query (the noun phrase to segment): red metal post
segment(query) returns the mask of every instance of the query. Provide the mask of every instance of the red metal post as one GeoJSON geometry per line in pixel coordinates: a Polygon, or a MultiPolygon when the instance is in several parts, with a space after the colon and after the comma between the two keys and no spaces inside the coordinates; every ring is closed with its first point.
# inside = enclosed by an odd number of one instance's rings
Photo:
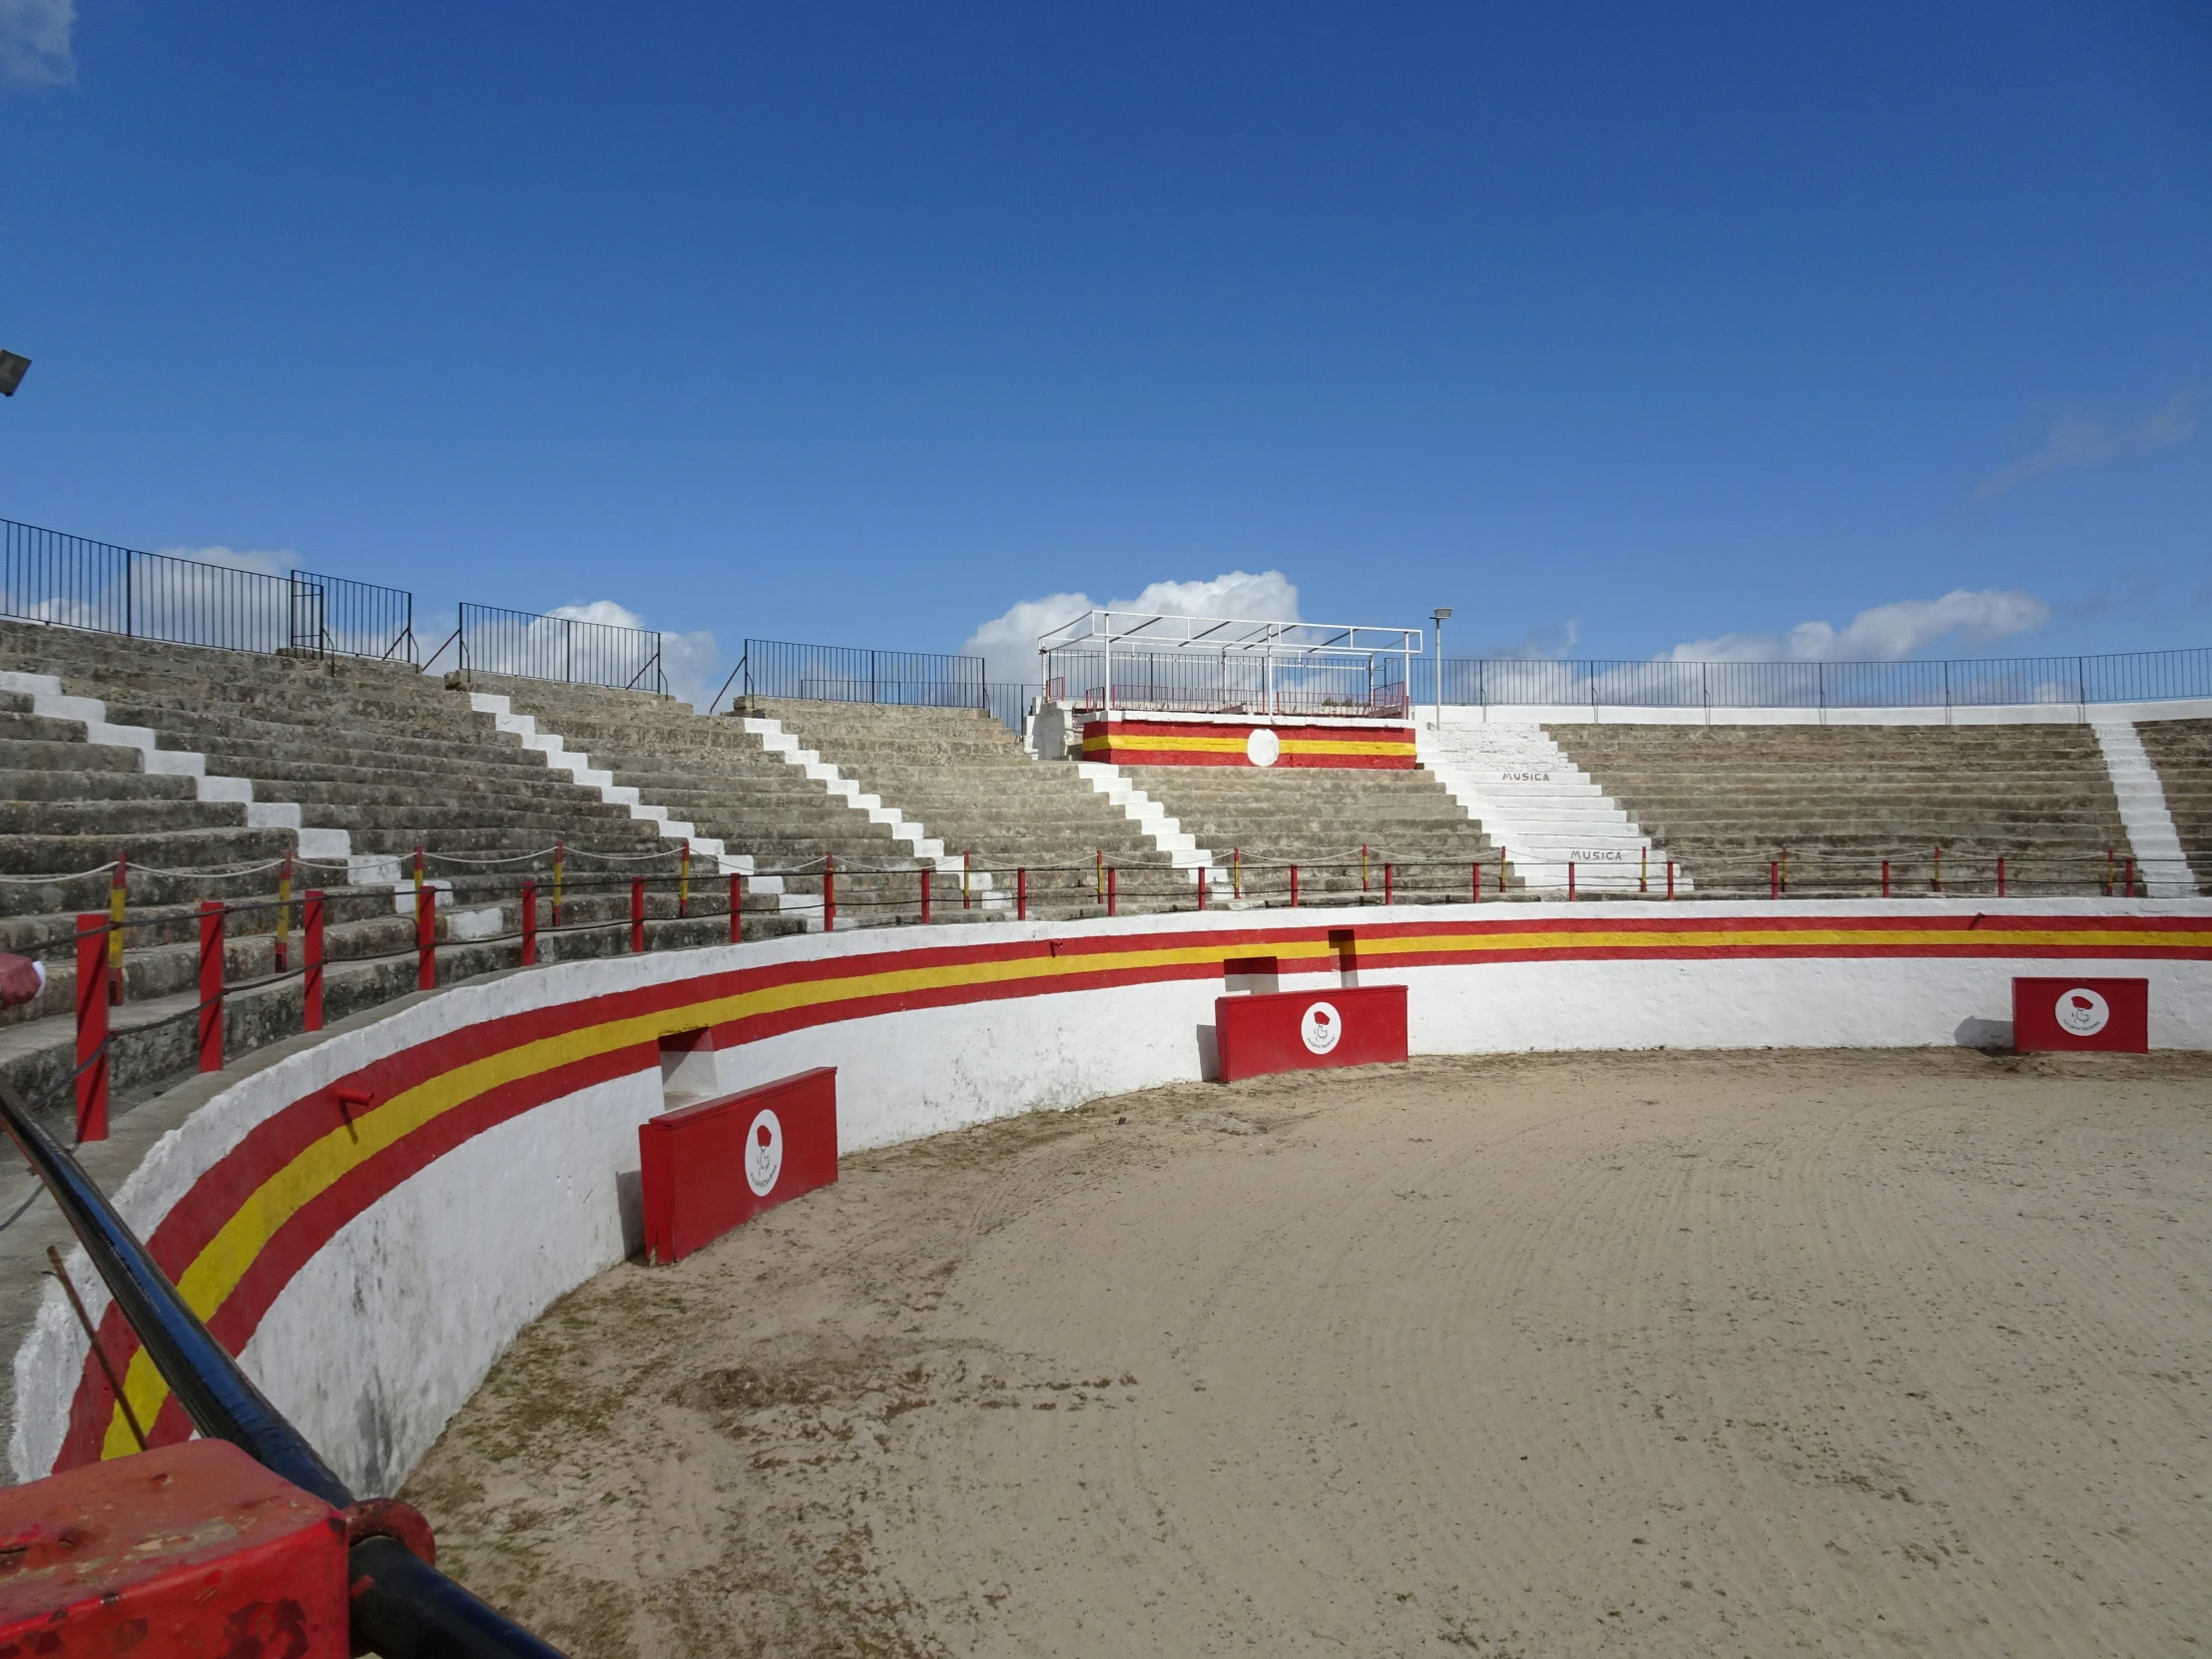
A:
{"type": "Polygon", "coordinates": [[[1025,920],[1027,905],[1027,884],[1025,867],[1017,867],[1017,920],[1025,920]]]}
{"type": "Polygon", "coordinates": [[[645,883],[643,877],[634,877],[631,884],[630,923],[630,950],[632,954],[643,953],[645,949],[645,883]]]}
{"type": "Polygon", "coordinates": [[[688,839],[681,850],[680,867],[678,915],[682,919],[688,916],[688,902],[691,878],[691,868],[692,854],[688,839]]]}
{"type": "Polygon", "coordinates": [[[1394,902],[1394,863],[1386,862],[1384,866],[1384,896],[1386,907],[1394,902]]]}
{"type": "Polygon", "coordinates": [[[304,895],[302,918],[303,973],[302,977],[303,1031],[319,1031],[323,1026],[324,966],[324,893],[319,889],[308,889],[304,895]]]}
{"type": "Polygon", "coordinates": [[[1290,902],[1292,907],[1299,907],[1300,900],[1299,889],[1299,866],[1294,862],[1290,867],[1290,902]]]}
{"type": "Polygon", "coordinates": [[[1106,897],[1107,913],[1110,918],[1118,914],[1118,866],[1108,866],[1106,874],[1107,878],[1106,897]]]}
{"type": "Polygon", "coordinates": [[[1639,877],[1639,893],[1648,893],[1649,889],[1648,878],[1648,843],[1640,850],[1639,877]]]}
{"type": "Polygon", "coordinates": [[[972,858],[972,851],[963,851],[961,871],[961,899],[963,911],[971,907],[971,889],[970,874],[972,858]]]}
{"type": "Polygon", "coordinates": [[[199,1068],[201,1072],[220,1071],[224,1064],[225,905],[219,900],[204,900],[200,903],[198,1043],[199,1047],[199,1068]]]}
{"type": "Polygon", "coordinates": [[[81,1068],[76,1079],[77,1138],[80,1142],[103,1140],[107,1134],[110,1064],[102,1050],[109,1033],[109,996],[106,966],[110,925],[108,918],[94,911],[77,916],[76,1065],[81,1068]]]}
{"type": "Polygon", "coordinates": [[[111,883],[109,919],[113,927],[106,940],[106,962],[107,994],[113,1006],[123,1004],[126,994],[124,967],[125,924],[127,905],[127,883],[128,853],[119,851],[111,883]]]}
{"type": "Polygon", "coordinates": [[[524,877],[520,890],[520,918],[521,936],[519,965],[527,967],[537,965],[537,891],[535,879],[524,877]]]}
{"type": "Polygon", "coordinates": [[[1675,862],[1669,859],[1666,864],[1666,896],[1670,901],[1676,897],[1675,862]]]}
{"type": "Polygon", "coordinates": [[[1203,912],[1207,907],[1208,895],[1208,875],[1209,865],[1197,865],[1197,908],[1203,912]]]}
{"type": "Polygon", "coordinates": [[[419,989],[427,990],[436,988],[435,937],[436,933],[435,910],[436,888],[425,885],[417,888],[415,897],[416,943],[419,989]]]}
{"type": "Polygon", "coordinates": [[[824,878],[824,929],[827,934],[834,931],[836,914],[833,854],[827,854],[824,878]]]}
{"type": "Polygon", "coordinates": [[[931,922],[931,877],[934,867],[925,860],[918,871],[920,880],[920,922],[925,925],[931,922]]]}
{"type": "Polygon", "coordinates": [[[742,943],[743,872],[733,872],[730,876],[729,905],[730,943],[742,943]]]}
{"type": "Polygon", "coordinates": [[[1573,902],[1576,897],[1576,881],[1577,873],[1575,860],[1570,859],[1567,864],[1567,873],[1566,896],[1568,901],[1573,902]]]}
{"type": "Polygon", "coordinates": [[[1999,898],[2006,896],[2006,862],[2003,856],[1999,856],[1996,861],[1996,894],[1999,898]]]}
{"type": "Polygon", "coordinates": [[[1361,859],[1362,875],[1362,885],[1364,894],[1370,890],[1370,853],[1368,844],[1363,842],[1361,859]]]}

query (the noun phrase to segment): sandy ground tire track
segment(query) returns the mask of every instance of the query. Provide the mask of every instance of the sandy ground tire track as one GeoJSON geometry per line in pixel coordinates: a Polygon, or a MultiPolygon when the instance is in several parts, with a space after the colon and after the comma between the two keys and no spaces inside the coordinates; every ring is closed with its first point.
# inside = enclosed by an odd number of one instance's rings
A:
{"type": "Polygon", "coordinates": [[[852,1158],[838,1186],[782,1209],[674,1269],[619,1268],[563,1301],[514,1347],[408,1484],[457,1575],[582,1655],[2148,1653],[2199,1651],[2212,1637],[2212,1062],[2193,1056],[2019,1060],[1919,1052],[1512,1056],[1165,1089],[852,1158]]]}

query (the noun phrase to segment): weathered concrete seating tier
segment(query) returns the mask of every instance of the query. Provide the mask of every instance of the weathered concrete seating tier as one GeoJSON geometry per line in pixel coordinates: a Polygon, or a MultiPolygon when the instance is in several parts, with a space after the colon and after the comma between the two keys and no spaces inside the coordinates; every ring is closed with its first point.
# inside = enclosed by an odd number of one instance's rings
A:
{"type": "Polygon", "coordinates": [[[1997,858],[2007,860],[2009,891],[2097,891],[2108,851],[2123,860],[2130,851],[2101,750],[2087,727],[2053,724],[1989,726],[1736,726],[1560,724],[1547,729],[1553,740],[1654,836],[1657,849],[1691,869],[1701,892],[1764,891],[1770,863],[1788,850],[1791,891],[1849,894],[1879,892],[1881,860],[1891,858],[1895,892],[1934,880],[1934,848],[1941,846],[1945,890],[1993,888],[1997,858]]]}
{"type": "Polygon", "coordinates": [[[787,893],[815,898],[822,892],[821,860],[835,857],[840,925],[885,923],[914,919],[919,912],[918,867],[910,844],[826,793],[824,786],[771,754],[734,719],[700,717],[686,703],[647,694],[473,674],[472,688],[506,696],[514,713],[529,716],[623,786],[693,826],[697,834],[722,840],[728,853],[752,857],[762,872],[781,871],[787,893]]]}
{"type": "MultiPolygon", "coordinates": [[[[514,965],[517,945],[485,938],[519,929],[517,876],[539,874],[541,920],[550,898],[548,858],[515,858],[565,840],[571,851],[565,921],[618,923],[629,915],[628,873],[673,871],[675,846],[657,828],[551,768],[456,693],[401,666],[321,662],[172,646],[0,622],[0,670],[58,678],[64,695],[101,699],[107,724],[151,729],[157,752],[199,751],[206,774],[251,780],[255,802],[297,804],[304,827],[347,831],[353,854],[404,856],[418,843],[432,851],[431,875],[451,888],[437,920],[441,980],[514,965]],[[438,853],[498,858],[479,867],[439,860],[438,853]]],[[[330,1019],[415,988],[414,925],[388,887],[350,888],[343,860],[301,858],[293,830],[249,827],[245,802],[201,799],[196,778],[148,771],[140,750],[90,742],[82,720],[36,715],[31,695],[0,690],[0,947],[36,955],[48,967],[48,989],[34,1005],[0,1013],[0,1071],[34,1093],[67,1074],[74,1044],[75,914],[107,911],[110,877],[98,867],[127,854],[130,930],[123,962],[126,1001],[115,1012],[114,1078],[125,1099],[192,1063],[192,1022],[146,1027],[197,1002],[199,899],[273,900],[277,859],[293,857],[295,898],[312,885],[326,890],[326,1008],[330,1019]]],[[[696,887],[701,915],[675,920],[676,894],[656,882],[647,895],[651,945],[727,939],[729,922],[709,864],[696,887]]],[[[226,1014],[234,1054],[297,1030],[297,982],[237,993],[226,1014]]],[[[228,920],[227,979],[254,979],[275,970],[275,909],[238,911],[228,920]]],[[[541,960],[627,950],[626,927],[541,936],[541,960]]],[[[746,929],[755,936],[798,929],[771,897],[748,895],[746,929]]],[[[301,911],[290,914],[291,960],[299,959],[301,911]]]]}
{"type": "MultiPolygon", "coordinates": [[[[1471,890],[1471,865],[1483,864],[1484,891],[1492,894],[1498,865],[1496,848],[1427,771],[1366,771],[1330,768],[1130,767],[1121,769],[1223,864],[1238,850],[1248,863],[1300,865],[1301,902],[1382,900],[1384,863],[1400,866],[1398,891],[1412,898],[1456,897],[1471,890]],[[1369,849],[1369,871],[1365,890],[1359,861],[1363,844],[1369,849]]],[[[1272,869],[1247,876],[1247,891],[1277,903],[1287,896],[1288,873],[1272,869]]],[[[1517,889],[1520,880],[1507,863],[1508,889],[1517,889]]]]}
{"type": "Polygon", "coordinates": [[[2199,891],[2212,891],[2212,720],[2139,721],[2134,728],[2160,779],[2183,850],[2198,877],[2199,891]]]}
{"type": "Polygon", "coordinates": [[[983,711],[750,698],[742,713],[773,720],[868,792],[917,821],[951,852],[971,852],[978,863],[1003,873],[1009,866],[1027,868],[1032,913],[1056,915],[1097,914],[1096,863],[1099,854],[1127,873],[1124,888],[1131,911],[1191,903],[1189,879],[1175,874],[1171,860],[1127,816],[1088,787],[1071,762],[1039,762],[1023,750],[1017,737],[983,711]]]}

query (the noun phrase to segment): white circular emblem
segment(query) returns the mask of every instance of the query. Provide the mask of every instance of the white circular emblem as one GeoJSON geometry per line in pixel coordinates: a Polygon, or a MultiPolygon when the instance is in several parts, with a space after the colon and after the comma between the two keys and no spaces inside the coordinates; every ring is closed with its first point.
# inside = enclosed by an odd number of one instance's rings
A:
{"type": "Polygon", "coordinates": [[[2077,1037],[2086,1038],[2101,1032],[2109,1021],[2109,1008],[2104,998],[2098,993],[2085,987],[2075,987],[2062,992],[2057,999],[2055,1014],[2058,1023],[2066,1032],[2077,1037]]]}
{"type": "Polygon", "coordinates": [[[748,1133],[745,1155],[745,1171],[749,1186],[756,1196],[767,1197],[774,1188],[780,1176],[784,1145],[780,1120],[774,1110],[765,1108],[757,1114],[748,1133]]]}
{"type": "Polygon", "coordinates": [[[1275,766],[1281,754],[1281,743],[1276,733],[1266,728],[1257,728],[1248,737],[1246,748],[1247,758],[1253,766],[1265,768],[1275,766]]]}
{"type": "Polygon", "coordinates": [[[1317,1055],[1328,1054],[1338,1045],[1342,1032],[1341,1014],[1331,1002],[1317,1001],[1306,1010],[1301,1020],[1301,1037],[1309,1051],[1317,1055]]]}

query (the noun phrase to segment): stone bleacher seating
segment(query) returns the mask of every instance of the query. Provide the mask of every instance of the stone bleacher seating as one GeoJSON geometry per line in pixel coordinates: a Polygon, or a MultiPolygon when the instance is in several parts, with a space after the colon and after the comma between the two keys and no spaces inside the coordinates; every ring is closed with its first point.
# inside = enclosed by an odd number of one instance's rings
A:
{"type": "MultiPolygon", "coordinates": [[[[769,752],[736,718],[699,716],[688,703],[650,694],[474,674],[469,686],[508,697],[513,712],[529,716],[623,786],[693,826],[697,835],[722,839],[727,853],[751,857],[759,873],[779,872],[786,894],[804,897],[819,922],[823,859],[835,857],[839,927],[910,920],[919,915],[918,868],[909,843],[894,838],[890,829],[829,794],[823,784],[769,752]]],[[[932,919],[956,919],[940,911],[932,919]]]]}
{"type": "MultiPolygon", "coordinates": [[[[1101,913],[1097,884],[1099,854],[1119,871],[1120,907],[1132,913],[1192,902],[1193,884],[1131,820],[1081,779],[1074,762],[1034,760],[1006,727],[980,710],[759,699],[747,700],[743,713],[773,720],[869,792],[916,821],[951,853],[971,852],[976,867],[992,871],[999,892],[1012,887],[1012,868],[1026,868],[1032,915],[1072,916],[1101,913]]],[[[958,898],[957,876],[938,876],[937,905],[958,898]]]]}
{"type": "Polygon", "coordinates": [[[2197,879],[2199,892],[2212,892],[2212,719],[2138,720],[2134,728],[2160,779],[2182,848],[2197,879]]]}
{"type": "MultiPolygon", "coordinates": [[[[111,1072],[120,1099],[193,1063],[192,1022],[148,1026],[197,1002],[197,901],[214,896],[241,903],[276,897],[275,859],[295,857],[294,894],[316,885],[327,891],[325,1009],[330,1020],[415,988],[413,959],[360,960],[411,946],[414,920],[390,884],[418,843],[432,853],[431,876],[453,884],[439,919],[441,980],[514,965],[515,943],[469,939],[518,927],[517,877],[531,870],[548,897],[546,858],[520,857],[563,839],[573,851],[565,922],[611,921],[628,914],[628,892],[616,883],[632,868],[670,870],[673,858],[593,866],[588,854],[667,850],[655,828],[556,772],[437,682],[404,667],[171,646],[56,628],[0,622],[0,672],[58,678],[64,695],[102,700],[108,724],[152,728],[160,751],[200,751],[208,775],[251,779],[256,803],[297,803],[303,826],[348,832],[354,863],[299,861],[292,829],[249,828],[245,803],[202,799],[195,778],[148,773],[139,751],[89,742],[83,721],[36,716],[30,694],[0,693],[0,946],[44,960],[50,984],[36,1004],[0,1012],[0,1071],[26,1092],[40,1092],[71,1069],[77,912],[107,910],[109,876],[81,875],[127,853],[131,921],[111,1072]],[[475,866],[434,861],[450,853],[509,861],[475,866]]],[[[240,1053],[298,1030],[299,986],[292,980],[227,999],[227,1050],[240,1053]]],[[[228,921],[227,978],[244,981],[274,971],[276,911],[243,910],[228,921]]],[[[674,894],[655,889],[649,934],[656,945],[728,938],[726,914],[673,920],[674,894]]],[[[628,948],[621,928],[541,938],[542,960],[628,948]]],[[[796,923],[748,915],[748,928],[784,931],[796,923]]],[[[296,963],[299,912],[289,918],[296,963]]]]}
{"type": "MultiPolygon", "coordinates": [[[[1225,867],[1241,852],[1246,898],[1276,905],[1289,901],[1289,877],[1282,865],[1298,863],[1301,904],[1382,902],[1385,863],[1394,865],[1394,892],[1400,901],[1447,901],[1472,897],[1473,865],[1481,864],[1483,896],[1496,896],[1499,862],[1496,847],[1428,771],[1289,767],[1125,766],[1121,772],[1156,801],[1225,867]],[[1363,844],[1369,849],[1366,878],[1360,865],[1363,844]]],[[[1216,897],[1226,896],[1227,876],[1216,873],[1216,897]]],[[[1508,892],[1521,884],[1508,862],[1508,892]]]]}
{"type": "Polygon", "coordinates": [[[1882,859],[1892,860],[1893,893],[1928,893],[1935,878],[1935,848],[1940,845],[1945,892],[1992,893],[1997,858],[2007,860],[2007,891],[2016,896],[2099,892],[2109,856],[2124,861],[2131,853],[2101,750],[2088,726],[2059,723],[1987,725],[1559,724],[1547,728],[1552,738],[1693,876],[1701,894],[1766,893],[1770,866],[1788,852],[1789,891],[1810,896],[1879,894],[1882,859]]]}

